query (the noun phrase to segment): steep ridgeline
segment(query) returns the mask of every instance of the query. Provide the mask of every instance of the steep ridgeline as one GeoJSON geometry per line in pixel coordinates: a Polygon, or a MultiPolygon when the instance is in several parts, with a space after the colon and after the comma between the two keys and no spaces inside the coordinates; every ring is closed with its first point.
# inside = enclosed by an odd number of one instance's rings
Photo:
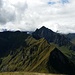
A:
{"type": "Polygon", "coordinates": [[[13,54],[13,52],[7,55],[9,56],[5,57],[4,57],[0,59],[0,70],[1,72],[14,71],[21,71],[32,72],[36,72],[51,73],[60,73],[71,74],[75,74],[75,66],[74,62],[67,57],[65,53],[64,55],[64,52],[60,52],[62,51],[60,50],[53,45],[52,44],[48,44],[48,42],[43,38],[42,38],[38,40],[34,39],[33,37],[29,36],[23,43],[19,48],[13,50],[15,51],[13,54]]]}
{"type": "Polygon", "coordinates": [[[69,38],[68,38],[64,35],[57,33],[56,33],[49,29],[43,26],[44,27],[40,27],[42,28],[36,30],[36,31],[32,33],[32,36],[36,39],[44,38],[50,43],[54,43],[60,46],[64,46],[69,47],[69,49],[75,50],[75,46],[70,42],[69,38]]]}

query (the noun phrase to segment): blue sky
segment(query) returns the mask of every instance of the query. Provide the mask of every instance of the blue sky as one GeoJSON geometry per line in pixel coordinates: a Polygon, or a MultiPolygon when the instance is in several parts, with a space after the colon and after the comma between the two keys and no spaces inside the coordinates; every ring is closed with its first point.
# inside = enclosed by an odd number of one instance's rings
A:
{"type": "Polygon", "coordinates": [[[37,28],[39,28],[44,25],[45,26],[53,30],[53,31],[57,31],[58,30],[60,32],[67,33],[71,32],[75,32],[75,8],[74,10],[75,6],[75,0],[0,0],[0,31],[4,29],[11,30],[21,30],[23,31],[27,30],[25,31],[29,30],[31,31],[32,29],[32,31],[36,29],[37,28]]]}
{"type": "Polygon", "coordinates": [[[70,2],[68,1],[70,0],[64,0],[54,1],[50,0],[49,2],[48,0],[48,4],[53,5],[57,3],[65,4],[70,2]]]}
{"type": "Polygon", "coordinates": [[[50,2],[52,1],[48,2],[49,5],[53,5],[57,3],[55,2],[50,2]]]}
{"type": "Polygon", "coordinates": [[[69,0],[61,0],[62,4],[69,3],[69,0]]]}

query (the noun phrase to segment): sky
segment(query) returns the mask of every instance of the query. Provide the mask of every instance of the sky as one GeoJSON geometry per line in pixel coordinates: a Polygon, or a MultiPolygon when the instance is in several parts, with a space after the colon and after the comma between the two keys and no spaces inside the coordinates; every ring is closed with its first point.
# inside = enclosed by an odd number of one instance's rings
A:
{"type": "Polygon", "coordinates": [[[0,31],[6,30],[17,31],[15,30],[28,31],[33,31],[37,29],[35,28],[41,28],[39,27],[45,26],[49,28],[50,29],[51,29],[56,32],[57,31],[61,33],[75,33],[75,0],[0,0],[0,31]]]}

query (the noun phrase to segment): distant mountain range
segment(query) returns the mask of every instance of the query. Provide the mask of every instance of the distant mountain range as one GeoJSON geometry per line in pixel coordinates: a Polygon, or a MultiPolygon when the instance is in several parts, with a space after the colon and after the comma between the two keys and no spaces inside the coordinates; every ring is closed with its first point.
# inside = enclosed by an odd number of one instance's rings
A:
{"type": "Polygon", "coordinates": [[[72,38],[69,34],[67,35],[56,33],[49,29],[43,26],[43,27],[39,28],[41,29],[36,29],[36,31],[32,32],[22,32],[18,31],[14,32],[7,31],[3,32],[0,32],[0,71],[3,72],[7,72],[10,71],[8,72],[16,71],[35,72],[52,73],[58,73],[74,75],[75,73],[75,44],[70,41],[74,38],[75,38],[74,35],[72,38]]]}

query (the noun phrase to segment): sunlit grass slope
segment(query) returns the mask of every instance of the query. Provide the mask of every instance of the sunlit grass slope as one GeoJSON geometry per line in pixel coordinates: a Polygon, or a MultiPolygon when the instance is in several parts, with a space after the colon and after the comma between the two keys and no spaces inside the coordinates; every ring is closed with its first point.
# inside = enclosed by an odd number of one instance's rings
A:
{"type": "Polygon", "coordinates": [[[50,56],[50,52],[55,48],[53,45],[48,44],[46,40],[44,38],[37,40],[33,39],[35,38],[29,37],[29,38],[25,40],[25,45],[27,46],[24,46],[24,44],[19,48],[13,51],[16,51],[11,53],[6,57],[2,58],[1,59],[0,71],[4,71],[2,72],[6,71],[4,72],[9,71],[28,71],[33,72],[31,71],[40,72],[48,72],[47,64],[49,56],[50,56]]]}

